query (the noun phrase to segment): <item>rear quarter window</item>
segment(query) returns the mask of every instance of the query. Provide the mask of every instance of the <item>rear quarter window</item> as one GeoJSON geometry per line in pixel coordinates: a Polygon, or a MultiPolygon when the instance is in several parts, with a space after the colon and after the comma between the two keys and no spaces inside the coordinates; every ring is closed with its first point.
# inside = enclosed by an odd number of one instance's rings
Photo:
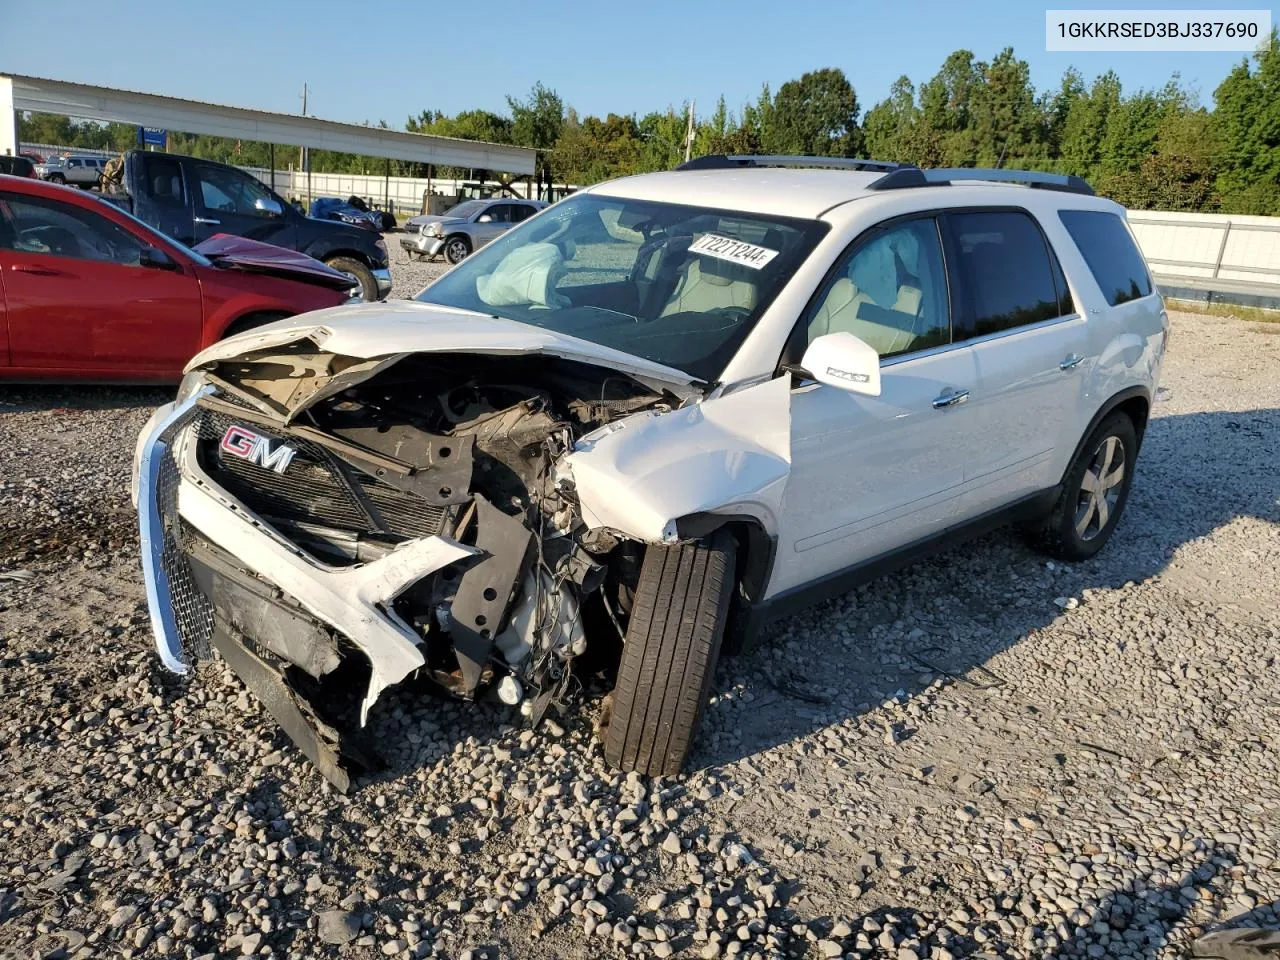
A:
{"type": "Polygon", "coordinates": [[[1147,296],[1152,292],[1152,283],[1144,260],[1124,222],[1118,215],[1102,211],[1083,211],[1061,210],[1059,217],[1078,248],[1107,302],[1113,306],[1147,296]]]}

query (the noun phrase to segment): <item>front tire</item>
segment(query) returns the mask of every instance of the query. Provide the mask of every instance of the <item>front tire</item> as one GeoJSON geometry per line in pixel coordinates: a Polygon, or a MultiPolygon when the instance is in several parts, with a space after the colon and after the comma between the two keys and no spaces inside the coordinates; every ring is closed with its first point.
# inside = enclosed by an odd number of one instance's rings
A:
{"type": "Polygon", "coordinates": [[[457,235],[447,239],[443,250],[446,260],[452,265],[456,265],[471,254],[471,243],[465,236],[457,235]]]}
{"type": "Polygon", "coordinates": [[[361,298],[367,302],[373,302],[379,299],[377,283],[369,267],[359,260],[343,256],[337,256],[325,261],[326,265],[349,276],[359,284],[361,298]]]}
{"type": "Polygon", "coordinates": [[[731,603],[736,559],[733,538],[723,531],[701,542],[647,548],[639,577],[604,737],[604,754],[609,763],[623,770],[661,776],[677,774],[682,769],[694,740],[709,693],[731,603]]]}
{"type": "Polygon", "coordinates": [[[65,176],[59,173],[54,173],[48,178],[49,182],[62,185],[66,185],[66,180],[65,176]]]}
{"type": "Polygon", "coordinates": [[[1055,557],[1070,561],[1084,560],[1095,555],[1109,540],[1122,514],[1131,486],[1138,445],[1137,434],[1132,420],[1125,413],[1115,413],[1103,420],[1086,441],[1066,475],[1060,497],[1036,534],[1039,548],[1055,557]]]}

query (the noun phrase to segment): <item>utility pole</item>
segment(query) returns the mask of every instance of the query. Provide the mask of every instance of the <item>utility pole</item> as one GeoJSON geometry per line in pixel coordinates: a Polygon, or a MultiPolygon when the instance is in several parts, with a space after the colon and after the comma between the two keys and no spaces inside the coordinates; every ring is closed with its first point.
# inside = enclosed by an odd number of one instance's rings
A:
{"type": "MultiPolygon", "coordinates": [[[[309,211],[311,200],[311,173],[307,155],[307,148],[301,145],[300,149],[299,164],[300,168],[306,172],[307,188],[307,207],[309,211]]],[[[302,104],[302,116],[306,116],[307,112],[308,84],[305,81],[301,96],[302,104]]]]}
{"type": "Polygon", "coordinates": [[[687,163],[691,158],[691,154],[695,136],[695,116],[696,100],[691,100],[689,107],[684,159],[687,163]]]}

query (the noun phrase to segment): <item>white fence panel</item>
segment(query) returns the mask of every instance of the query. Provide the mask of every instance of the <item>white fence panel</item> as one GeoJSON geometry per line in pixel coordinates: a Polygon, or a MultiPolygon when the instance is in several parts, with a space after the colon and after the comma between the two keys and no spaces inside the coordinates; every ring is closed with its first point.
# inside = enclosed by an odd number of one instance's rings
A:
{"type": "Polygon", "coordinates": [[[1244,216],[1152,211],[1130,211],[1128,218],[1140,246],[1154,273],[1165,280],[1227,280],[1280,289],[1280,217],[1244,216]]]}

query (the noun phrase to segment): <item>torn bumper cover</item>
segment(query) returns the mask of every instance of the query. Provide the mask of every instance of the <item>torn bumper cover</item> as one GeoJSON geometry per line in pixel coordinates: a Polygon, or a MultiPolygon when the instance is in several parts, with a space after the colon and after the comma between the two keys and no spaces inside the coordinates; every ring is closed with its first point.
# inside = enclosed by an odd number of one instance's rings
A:
{"type": "MultiPolygon", "coordinates": [[[[357,649],[367,661],[368,679],[358,707],[361,727],[381,691],[425,665],[417,634],[395,612],[394,601],[409,585],[478,551],[439,535],[408,540],[371,562],[342,567],[323,565],[275,532],[205,473],[195,456],[197,403],[206,390],[153,421],[139,449],[137,493],[144,575],[157,652],[170,671],[186,673],[190,658],[207,656],[214,645],[326,777],[345,790],[349,781],[338,754],[345,749],[322,706],[306,702],[304,676],[320,682],[340,665],[345,650],[357,649]]],[[[364,761],[357,747],[350,756],[364,761]]]]}

